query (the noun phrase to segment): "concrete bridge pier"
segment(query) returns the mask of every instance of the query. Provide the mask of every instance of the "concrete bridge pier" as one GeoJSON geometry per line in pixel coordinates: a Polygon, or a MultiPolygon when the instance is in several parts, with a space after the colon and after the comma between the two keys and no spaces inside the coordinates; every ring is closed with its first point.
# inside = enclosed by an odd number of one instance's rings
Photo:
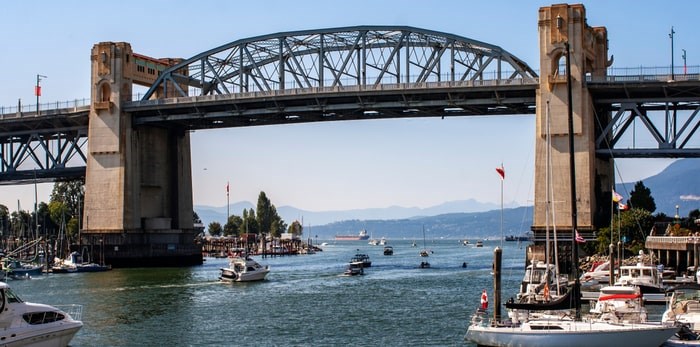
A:
{"type": "Polygon", "coordinates": [[[143,77],[151,73],[156,79],[158,70],[157,60],[134,54],[128,43],[101,42],[93,47],[91,57],[92,72],[91,83],[91,95],[92,103],[89,116],[88,145],[84,211],[82,219],[81,246],[90,245],[106,263],[116,267],[149,266],[182,266],[202,264],[201,248],[195,244],[196,231],[193,226],[193,210],[189,132],[185,129],[148,126],[133,127],[131,115],[122,111],[122,104],[132,100],[132,83],[150,83],[143,77]]]}

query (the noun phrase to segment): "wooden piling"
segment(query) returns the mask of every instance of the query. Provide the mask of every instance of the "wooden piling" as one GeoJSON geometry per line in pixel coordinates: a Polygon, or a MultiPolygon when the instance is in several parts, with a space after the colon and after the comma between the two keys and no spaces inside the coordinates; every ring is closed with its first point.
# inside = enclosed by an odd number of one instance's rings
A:
{"type": "Polygon", "coordinates": [[[499,322],[501,319],[501,278],[502,256],[502,252],[501,248],[497,247],[494,250],[493,277],[494,275],[494,300],[493,304],[494,322],[499,322]]]}

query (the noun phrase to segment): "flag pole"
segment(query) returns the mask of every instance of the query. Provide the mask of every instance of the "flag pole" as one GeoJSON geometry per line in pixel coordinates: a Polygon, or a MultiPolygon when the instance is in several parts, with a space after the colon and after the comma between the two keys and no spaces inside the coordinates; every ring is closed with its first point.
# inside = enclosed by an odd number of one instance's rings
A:
{"type": "Polygon", "coordinates": [[[229,181],[227,181],[226,191],[227,203],[227,216],[226,223],[228,223],[230,215],[230,209],[229,192],[229,181]]]}
{"type": "Polygon", "coordinates": [[[501,166],[496,168],[497,173],[500,175],[501,179],[501,218],[500,222],[501,238],[501,248],[503,248],[503,242],[504,238],[503,229],[503,187],[504,183],[503,182],[505,178],[505,170],[502,162],[501,166]]]}

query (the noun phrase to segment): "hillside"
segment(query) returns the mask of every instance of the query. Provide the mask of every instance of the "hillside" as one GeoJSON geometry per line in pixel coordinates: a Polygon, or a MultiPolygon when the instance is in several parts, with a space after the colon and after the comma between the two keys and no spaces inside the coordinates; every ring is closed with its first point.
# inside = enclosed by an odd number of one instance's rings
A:
{"type": "MultiPolygon", "coordinates": [[[[427,238],[469,238],[498,237],[500,232],[500,208],[491,204],[484,204],[474,200],[448,202],[426,209],[393,206],[385,208],[362,209],[343,211],[306,211],[287,206],[278,207],[278,212],[287,223],[304,218],[305,235],[322,239],[330,239],[337,234],[355,234],[361,229],[365,229],[376,237],[386,237],[390,239],[422,239],[422,229],[424,225],[427,238]]],[[[672,217],[678,204],[681,216],[687,216],[690,211],[700,208],[700,165],[698,159],[682,159],[674,162],[658,174],[643,180],[644,185],[650,189],[657,206],[655,213],[661,212],[672,217]]],[[[504,235],[520,235],[529,231],[532,220],[532,206],[516,207],[511,205],[504,209],[504,235]]],[[[213,221],[223,222],[226,218],[226,207],[195,206],[195,210],[206,225],[213,221]]],[[[617,184],[615,189],[627,199],[636,182],[617,184]]],[[[254,208],[253,203],[242,202],[230,205],[230,213],[240,215],[244,208],[254,208]]]]}

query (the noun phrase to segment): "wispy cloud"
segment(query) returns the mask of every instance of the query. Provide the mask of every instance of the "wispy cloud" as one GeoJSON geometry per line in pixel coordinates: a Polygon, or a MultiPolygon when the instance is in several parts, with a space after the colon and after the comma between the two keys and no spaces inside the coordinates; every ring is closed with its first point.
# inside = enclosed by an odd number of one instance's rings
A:
{"type": "Polygon", "coordinates": [[[700,196],[694,195],[681,195],[680,198],[681,200],[686,201],[698,201],[700,200],[700,196]]]}

